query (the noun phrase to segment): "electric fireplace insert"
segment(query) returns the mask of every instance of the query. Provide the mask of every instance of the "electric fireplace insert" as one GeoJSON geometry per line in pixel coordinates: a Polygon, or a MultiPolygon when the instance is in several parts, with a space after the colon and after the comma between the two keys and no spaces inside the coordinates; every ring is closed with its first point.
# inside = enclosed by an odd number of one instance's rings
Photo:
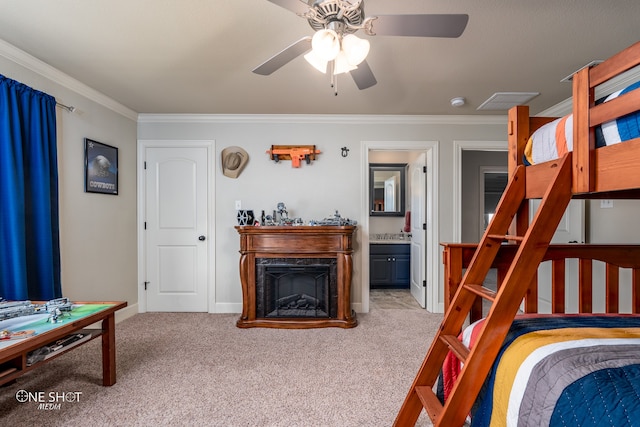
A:
{"type": "Polygon", "coordinates": [[[319,258],[257,258],[256,263],[256,316],[267,318],[335,318],[337,311],[337,263],[335,259],[319,258]]]}

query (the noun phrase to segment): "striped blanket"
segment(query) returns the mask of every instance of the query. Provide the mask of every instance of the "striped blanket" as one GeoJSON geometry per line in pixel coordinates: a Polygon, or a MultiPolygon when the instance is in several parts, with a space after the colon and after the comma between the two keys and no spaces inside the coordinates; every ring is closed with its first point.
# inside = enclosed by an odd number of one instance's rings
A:
{"type": "MultiPolygon", "coordinates": [[[[626,315],[526,315],[517,317],[512,326],[472,411],[471,426],[603,426],[640,426],[640,316],[626,315]]],[[[443,368],[445,397],[461,365],[454,356],[449,355],[443,368]]],[[[460,338],[472,347],[483,320],[471,325],[460,338]]]]}
{"type": "MultiPolygon", "coordinates": [[[[555,120],[537,129],[529,139],[525,147],[524,162],[527,166],[559,158],[568,152],[573,150],[573,115],[571,114],[555,120]]],[[[640,137],[640,112],[636,112],[603,124],[595,128],[596,147],[615,144],[632,139],[640,137]]],[[[596,104],[609,101],[621,95],[640,87],[640,81],[597,101],[596,104]]]]}

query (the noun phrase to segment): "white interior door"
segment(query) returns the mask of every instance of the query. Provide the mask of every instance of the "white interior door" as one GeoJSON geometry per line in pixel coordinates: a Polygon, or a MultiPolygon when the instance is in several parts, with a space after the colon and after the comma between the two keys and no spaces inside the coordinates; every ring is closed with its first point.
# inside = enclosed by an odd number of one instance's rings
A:
{"type": "Polygon", "coordinates": [[[424,170],[426,163],[426,156],[423,152],[409,167],[410,180],[411,220],[411,278],[410,283],[411,293],[421,306],[425,309],[426,303],[425,291],[426,269],[426,255],[425,251],[426,233],[426,201],[427,197],[426,192],[426,174],[424,170]]]}
{"type": "Polygon", "coordinates": [[[145,203],[146,277],[146,301],[147,311],[204,312],[208,311],[208,255],[209,251],[208,198],[208,147],[146,147],[145,152],[145,203]]]}

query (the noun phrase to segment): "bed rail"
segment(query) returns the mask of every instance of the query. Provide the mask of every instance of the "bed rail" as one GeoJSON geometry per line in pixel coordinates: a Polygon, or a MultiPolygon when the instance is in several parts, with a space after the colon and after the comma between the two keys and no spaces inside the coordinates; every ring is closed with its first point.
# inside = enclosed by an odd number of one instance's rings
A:
{"type": "MultiPolygon", "coordinates": [[[[627,169],[621,171],[618,164],[606,166],[606,159],[597,159],[590,154],[595,148],[594,127],[638,110],[640,103],[640,90],[635,90],[608,102],[595,105],[595,88],[600,85],[640,64],[640,41],[613,56],[597,66],[581,70],[574,75],[573,86],[574,141],[579,143],[574,144],[573,193],[584,193],[600,191],[599,188],[610,188],[606,183],[599,182],[602,178],[595,179],[597,168],[600,172],[610,170],[613,183],[620,181],[619,177],[623,174],[627,175],[627,169]]],[[[638,173],[633,168],[637,163],[629,165],[631,174],[638,173]]],[[[636,143],[640,142],[637,138],[629,143],[636,143]]],[[[624,146],[625,150],[629,152],[629,146],[624,146]]]]}
{"type": "MultiPolygon", "coordinates": [[[[578,313],[593,313],[594,298],[602,298],[601,294],[596,295],[594,286],[593,261],[600,261],[604,263],[605,269],[604,287],[605,313],[619,313],[621,299],[620,284],[620,268],[631,269],[631,313],[640,313],[640,245],[561,244],[559,245],[550,245],[544,257],[544,261],[551,261],[551,313],[566,313],[566,283],[567,259],[578,259],[577,297],[578,296],[578,313]]],[[[444,281],[445,285],[445,311],[462,280],[463,271],[469,264],[477,246],[476,244],[450,244],[443,244],[444,281]]],[[[517,249],[518,245],[502,245],[492,267],[497,269],[497,285],[499,289],[517,249]]],[[[537,313],[539,309],[538,293],[538,281],[536,276],[532,281],[524,301],[523,308],[525,313],[537,313]]],[[[478,298],[470,315],[470,320],[474,321],[483,317],[482,303],[478,298]]]]}
{"type": "MultiPolygon", "coordinates": [[[[640,41],[613,56],[597,66],[580,70],[573,76],[573,152],[572,193],[581,198],[639,198],[640,176],[637,172],[640,159],[640,138],[609,146],[596,149],[594,127],[640,110],[640,89],[636,89],[607,102],[596,105],[595,88],[604,83],[640,65],[640,41]],[[605,195],[595,195],[603,192],[610,193],[605,195]]],[[[555,117],[529,117],[529,110],[527,106],[517,106],[508,111],[509,165],[510,176],[517,166],[523,163],[523,155],[527,141],[534,131],[543,125],[555,119],[555,117]]],[[[542,198],[541,190],[545,185],[527,189],[527,198],[542,198]]],[[[537,173],[536,180],[547,182],[546,170],[537,173]]]]}

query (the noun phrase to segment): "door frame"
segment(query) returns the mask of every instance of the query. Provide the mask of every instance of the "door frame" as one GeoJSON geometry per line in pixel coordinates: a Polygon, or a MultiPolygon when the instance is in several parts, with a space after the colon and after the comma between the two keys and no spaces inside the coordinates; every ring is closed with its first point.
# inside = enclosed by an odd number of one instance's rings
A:
{"type": "Polygon", "coordinates": [[[427,192],[425,216],[427,224],[425,247],[427,255],[425,277],[427,281],[427,289],[425,293],[426,303],[425,309],[432,312],[442,312],[443,308],[438,302],[439,288],[439,261],[438,210],[436,204],[438,200],[438,141],[361,141],[362,160],[361,167],[362,186],[361,191],[360,246],[361,262],[361,306],[360,311],[365,313],[369,312],[370,287],[369,282],[369,186],[369,150],[385,151],[423,151],[426,155],[427,177],[427,192]]]}
{"type": "Polygon", "coordinates": [[[145,152],[146,148],[180,148],[203,147],[207,148],[208,165],[207,176],[208,197],[207,204],[207,249],[209,262],[207,276],[207,312],[213,313],[215,308],[215,259],[215,217],[215,199],[214,195],[215,183],[215,140],[150,140],[138,139],[137,144],[137,247],[138,260],[137,264],[138,274],[137,288],[139,313],[147,313],[147,305],[144,281],[146,277],[146,239],[144,226],[146,215],[145,152]]]}
{"type": "Polygon", "coordinates": [[[508,143],[506,140],[502,141],[465,141],[453,140],[453,178],[454,182],[453,189],[453,212],[454,216],[453,229],[453,243],[461,243],[462,215],[462,152],[466,150],[471,151],[508,151],[508,143]]]}

